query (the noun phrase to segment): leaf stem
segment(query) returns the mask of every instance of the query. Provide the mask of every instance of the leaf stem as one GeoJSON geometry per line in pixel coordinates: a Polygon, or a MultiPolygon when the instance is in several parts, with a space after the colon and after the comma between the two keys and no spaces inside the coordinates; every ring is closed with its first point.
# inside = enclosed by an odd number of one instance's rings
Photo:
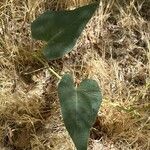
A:
{"type": "Polygon", "coordinates": [[[48,63],[41,59],[38,55],[34,54],[32,55],[39,60],[42,64],[48,68],[49,73],[51,73],[56,76],[59,80],[61,80],[61,76],[57,73],[51,68],[50,67],[48,63]]]}
{"type": "Polygon", "coordinates": [[[49,72],[53,73],[59,80],[61,80],[61,76],[58,75],[52,68],[48,67],[49,72]]]}

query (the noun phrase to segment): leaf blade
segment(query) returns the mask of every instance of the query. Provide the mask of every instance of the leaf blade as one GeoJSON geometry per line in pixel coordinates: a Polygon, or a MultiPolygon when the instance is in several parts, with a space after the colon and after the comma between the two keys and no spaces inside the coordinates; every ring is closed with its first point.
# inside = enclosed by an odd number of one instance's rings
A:
{"type": "Polygon", "coordinates": [[[99,88],[98,84],[93,80],[84,80],[77,89],[74,86],[73,80],[71,76],[66,74],[64,76],[59,84],[58,89],[58,93],[60,101],[63,118],[65,125],[75,145],[78,150],[85,150],[87,149],[87,145],[90,129],[96,118],[96,115],[100,106],[102,97],[99,88]]]}
{"type": "Polygon", "coordinates": [[[92,16],[98,6],[98,3],[94,3],[92,4],[77,8],[77,9],[69,11],[48,11],[44,13],[34,21],[31,25],[32,37],[38,40],[41,40],[49,42],[48,43],[45,47],[43,52],[46,58],[52,60],[52,59],[56,59],[61,57],[65,54],[71,51],[77,40],[84,28],[87,23],[92,16]]]}

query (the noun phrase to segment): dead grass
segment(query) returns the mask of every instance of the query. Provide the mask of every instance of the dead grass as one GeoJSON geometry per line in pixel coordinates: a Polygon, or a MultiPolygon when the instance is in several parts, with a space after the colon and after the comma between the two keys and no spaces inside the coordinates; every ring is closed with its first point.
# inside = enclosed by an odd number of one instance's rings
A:
{"type": "MultiPolygon", "coordinates": [[[[130,1],[125,3],[120,1],[103,1],[100,3],[100,7],[88,25],[74,49],[74,51],[67,55],[62,59],[48,63],[60,75],[67,71],[71,72],[74,76],[75,80],[81,80],[86,77],[96,79],[101,86],[103,94],[103,103],[96,121],[91,131],[90,148],[94,150],[104,149],[123,149],[148,150],[150,147],[150,117],[149,119],[150,111],[150,42],[150,29],[149,16],[147,13],[150,2],[149,0],[143,2],[139,0],[130,1]]],[[[52,0],[29,0],[25,1],[15,0],[1,0],[0,3],[0,148],[21,150],[25,149],[42,150],[70,150],[74,148],[73,144],[66,131],[62,121],[56,90],[56,85],[60,81],[48,72],[48,70],[39,61],[32,57],[31,53],[36,52],[44,45],[31,39],[30,30],[30,24],[36,17],[47,9],[59,9],[70,8],[90,2],[87,0],[72,0],[66,1],[60,0],[56,1],[52,0]]]]}

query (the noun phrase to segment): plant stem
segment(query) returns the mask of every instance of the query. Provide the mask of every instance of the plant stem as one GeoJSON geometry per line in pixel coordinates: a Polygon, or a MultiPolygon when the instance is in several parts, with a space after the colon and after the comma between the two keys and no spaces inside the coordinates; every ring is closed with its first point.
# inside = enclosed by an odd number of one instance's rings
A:
{"type": "Polygon", "coordinates": [[[61,80],[61,76],[58,75],[52,68],[48,67],[49,72],[53,73],[59,80],[61,80]]]}
{"type": "Polygon", "coordinates": [[[35,54],[32,55],[39,60],[43,65],[47,67],[49,72],[56,76],[59,80],[61,80],[61,76],[57,73],[51,68],[50,67],[48,63],[43,60],[38,56],[35,54]]]}

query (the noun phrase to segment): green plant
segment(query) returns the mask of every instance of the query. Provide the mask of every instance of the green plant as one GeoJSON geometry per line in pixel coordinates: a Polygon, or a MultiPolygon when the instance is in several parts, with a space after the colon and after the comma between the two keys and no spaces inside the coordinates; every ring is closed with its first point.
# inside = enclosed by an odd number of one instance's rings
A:
{"type": "MultiPolygon", "coordinates": [[[[78,150],[87,150],[87,145],[90,129],[94,122],[101,103],[102,98],[100,90],[98,85],[96,81],[87,79],[82,81],[79,87],[74,87],[74,83],[72,78],[69,74],[65,74],[62,78],[58,86],[58,94],[60,101],[61,108],[64,122],[67,129],[75,145],[78,150]]],[[[89,5],[78,8],[74,10],[68,11],[48,11],[43,14],[34,21],[31,26],[32,34],[33,38],[38,40],[42,40],[47,42],[47,44],[44,48],[42,53],[44,57],[49,60],[60,58],[66,54],[66,53],[70,52],[84,28],[87,23],[92,16],[98,6],[98,3],[94,3],[89,5]]],[[[53,70],[49,70],[51,71],[56,74],[53,70]]]]}

